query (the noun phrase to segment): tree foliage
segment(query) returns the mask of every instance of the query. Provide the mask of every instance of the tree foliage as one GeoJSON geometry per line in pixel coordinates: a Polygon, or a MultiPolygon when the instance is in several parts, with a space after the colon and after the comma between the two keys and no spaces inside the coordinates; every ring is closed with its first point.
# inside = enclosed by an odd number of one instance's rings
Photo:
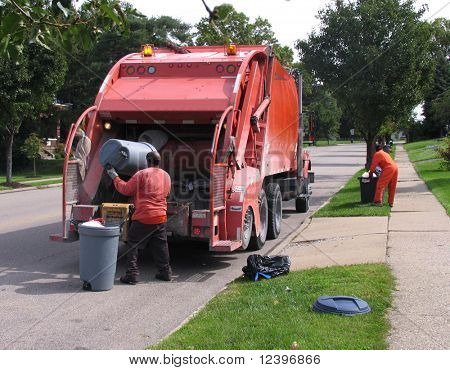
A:
{"type": "Polygon", "coordinates": [[[217,15],[217,19],[212,21],[210,17],[203,17],[196,26],[197,30],[196,36],[196,41],[197,45],[221,45],[233,42],[243,45],[272,45],[274,49],[274,53],[283,65],[290,66],[293,61],[293,51],[287,46],[281,46],[276,38],[270,23],[267,19],[257,17],[253,23],[244,13],[237,11],[231,4],[223,4],[213,8],[217,15]]]}
{"type": "Polygon", "coordinates": [[[433,58],[435,62],[435,68],[433,76],[433,82],[426,94],[423,108],[424,114],[424,135],[431,138],[444,135],[449,121],[449,105],[450,73],[450,20],[443,18],[438,18],[432,23],[433,39],[433,58]]]}
{"type": "Polygon", "coordinates": [[[450,124],[450,87],[448,89],[436,97],[433,101],[431,109],[431,113],[434,120],[438,122],[441,122],[442,128],[448,127],[450,124]]]}
{"type": "Polygon", "coordinates": [[[127,21],[129,26],[129,32],[123,35],[113,31],[103,33],[98,39],[93,48],[73,55],[69,59],[69,69],[65,83],[63,87],[58,94],[58,99],[66,103],[72,103],[74,108],[70,115],[72,119],[79,115],[84,109],[91,105],[109,69],[121,58],[127,54],[140,51],[140,45],[147,43],[152,43],[156,46],[165,46],[169,40],[179,44],[192,44],[191,26],[176,19],[167,16],[147,18],[130,16],[127,21]]]}
{"type": "Polygon", "coordinates": [[[329,91],[327,91],[322,88],[316,88],[314,95],[315,99],[312,103],[308,105],[308,111],[314,112],[315,119],[317,130],[319,137],[325,138],[329,141],[337,136],[339,130],[340,120],[342,113],[341,109],[339,108],[336,100],[329,91]]]}
{"type": "Polygon", "coordinates": [[[0,0],[0,17],[2,21],[0,29],[0,53],[13,60],[17,59],[28,43],[33,43],[50,50],[62,45],[66,50],[90,47],[98,34],[107,30],[118,28],[122,31],[126,31],[126,13],[138,14],[132,7],[122,7],[120,0],[90,0],[83,2],[81,6],[76,8],[73,1],[67,0],[0,0]]]}
{"type": "Polygon", "coordinates": [[[356,129],[361,133],[367,143],[367,165],[371,161],[375,139],[383,123],[389,120],[395,121],[410,115],[413,108],[422,100],[424,92],[429,83],[432,70],[431,49],[431,28],[429,24],[421,20],[424,9],[416,11],[412,0],[360,0],[348,2],[337,0],[319,12],[320,29],[310,34],[308,39],[297,42],[297,48],[301,59],[312,72],[315,78],[333,90],[339,101],[355,118],[356,129]]]}

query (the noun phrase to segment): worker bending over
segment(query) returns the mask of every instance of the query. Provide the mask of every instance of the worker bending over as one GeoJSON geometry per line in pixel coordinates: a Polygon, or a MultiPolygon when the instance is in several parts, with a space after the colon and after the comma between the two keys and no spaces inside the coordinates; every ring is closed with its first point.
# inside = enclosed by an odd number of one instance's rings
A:
{"type": "Polygon", "coordinates": [[[376,153],[374,154],[372,162],[369,173],[369,179],[372,179],[372,175],[375,171],[376,167],[379,166],[382,170],[382,171],[377,183],[376,190],[374,198],[374,204],[378,206],[382,206],[383,200],[383,195],[384,189],[388,186],[389,199],[388,197],[389,206],[392,207],[394,203],[394,200],[397,182],[398,174],[398,166],[388,153],[382,150],[382,146],[377,144],[376,149],[376,153]]]}
{"type": "Polygon", "coordinates": [[[159,153],[155,151],[147,154],[147,162],[148,168],[137,172],[128,182],[121,180],[113,167],[107,165],[107,173],[112,178],[117,191],[126,196],[134,196],[135,213],[133,213],[131,226],[128,235],[127,268],[126,274],[119,279],[122,283],[134,285],[138,282],[139,271],[137,262],[138,258],[138,248],[150,243],[153,256],[156,265],[159,270],[155,277],[161,280],[170,281],[172,273],[170,265],[166,231],[167,211],[167,198],[170,194],[171,182],[169,174],[159,167],[161,160],[159,153]]]}

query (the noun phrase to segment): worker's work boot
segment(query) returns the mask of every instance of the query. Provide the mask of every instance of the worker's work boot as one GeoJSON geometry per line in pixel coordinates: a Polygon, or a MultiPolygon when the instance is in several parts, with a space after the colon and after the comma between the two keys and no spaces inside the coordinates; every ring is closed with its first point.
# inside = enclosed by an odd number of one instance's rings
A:
{"type": "Polygon", "coordinates": [[[171,270],[161,270],[163,271],[159,271],[155,276],[156,279],[164,281],[171,281],[172,279],[172,275],[171,270]]]}
{"type": "Polygon", "coordinates": [[[371,204],[374,206],[381,207],[383,206],[383,204],[379,202],[375,202],[371,204]]]}
{"type": "Polygon", "coordinates": [[[138,281],[137,277],[134,277],[129,275],[125,275],[120,277],[120,281],[125,284],[134,285],[135,285],[139,282],[138,281]]]}

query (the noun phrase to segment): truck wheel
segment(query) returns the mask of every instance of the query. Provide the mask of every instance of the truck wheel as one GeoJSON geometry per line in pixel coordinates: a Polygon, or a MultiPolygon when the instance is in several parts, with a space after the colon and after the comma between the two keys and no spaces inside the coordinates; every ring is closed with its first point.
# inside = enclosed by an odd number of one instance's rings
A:
{"type": "Polygon", "coordinates": [[[276,239],[279,235],[281,231],[282,215],[282,196],[279,184],[273,183],[269,183],[266,187],[266,191],[268,202],[268,224],[267,239],[276,239]]]}
{"type": "Polygon", "coordinates": [[[296,208],[296,212],[301,213],[306,213],[309,209],[309,197],[297,197],[295,203],[296,208]]]}
{"type": "Polygon", "coordinates": [[[249,247],[252,235],[253,223],[253,213],[250,207],[249,207],[246,212],[244,219],[241,238],[241,250],[245,250],[249,247]]]}
{"type": "Polygon", "coordinates": [[[260,250],[264,245],[267,237],[268,225],[268,203],[266,194],[263,188],[261,191],[259,198],[259,202],[260,224],[260,232],[258,236],[254,235],[251,237],[249,248],[252,250],[260,250]]]}

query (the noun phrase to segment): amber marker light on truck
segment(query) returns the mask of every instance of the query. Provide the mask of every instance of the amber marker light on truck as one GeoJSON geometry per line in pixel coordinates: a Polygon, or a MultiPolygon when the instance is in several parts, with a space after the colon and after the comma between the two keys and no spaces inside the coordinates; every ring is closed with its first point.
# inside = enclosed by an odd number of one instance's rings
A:
{"type": "Polygon", "coordinates": [[[231,44],[225,45],[226,53],[226,55],[236,55],[237,53],[237,44],[233,43],[229,43],[231,44]]]}
{"type": "Polygon", "coordinates": [[[154,53],[153,45],[151,44],[145,44],[141,46],[141,53],[143,57],[151,57],[154,53]]]}

